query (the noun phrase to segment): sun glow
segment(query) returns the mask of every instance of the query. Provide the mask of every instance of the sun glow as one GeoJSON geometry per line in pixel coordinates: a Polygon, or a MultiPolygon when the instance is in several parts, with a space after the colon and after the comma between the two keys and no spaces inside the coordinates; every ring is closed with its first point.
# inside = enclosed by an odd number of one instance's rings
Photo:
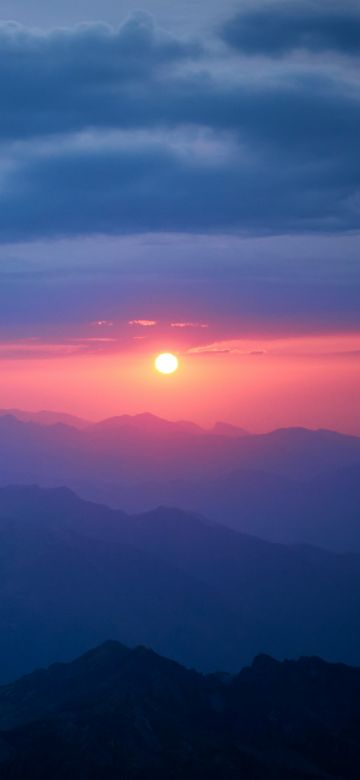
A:
{"type": "Polygon", "coordinates": [[[171,374],[175,372],[178,368],[179,363],[177,358],[174,354],[170,353],[161,353],[156,357],[155,362],[155,366],[157,371],[163,374],[171,374]]]}

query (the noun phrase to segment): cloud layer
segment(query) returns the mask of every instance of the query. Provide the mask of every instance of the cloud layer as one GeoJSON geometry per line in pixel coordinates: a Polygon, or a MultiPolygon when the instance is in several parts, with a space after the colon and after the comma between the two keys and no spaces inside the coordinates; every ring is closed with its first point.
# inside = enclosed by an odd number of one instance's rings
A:
{"type": "Polygon", "coordinates": [[[295,50],[302,50],[318,53],[326,51],[339,52],[347,56],[360,56],[360,10],[358,5],[348,0],[344,3],[324,2],[320,0],[271,0],[266,4],[254,1],[244,6],[237,16],[224,26],[224,39],[237,49],[248,54],[263,54],[271,56],[281,56],[295,50]]]}
{"type": "Polygon", "coordinates": [[[181,39],[158,29],[149,15],[135,14],[118,29],[97,23],[43,33],[12,24],[0,25],[0,51],[2,120],[0,130],[0,241],[7,242],[47,237],[155,232],[269,234],[354,231],[359,225],[360,156],[357,150],[360,131],[360,106],[356,69],[342,62],[342,53],[356,54],[356,18],[340,7],[325,15],[318,6],[304,2],[252,7],[228,22],[224,34],[226,46],[218,39],[198,41],[181,39]],[[273,53],[285,54],[305,44],[312,54],[331,48],[339,53],[339,61],[312,58],[295,62],[284,56],[280,64],[272,64],[273,53]],[[260,53],[270,58],[266,66],[252,55],[260,53]],[[269,13],[275,32],[264,23],[269,13]]]}

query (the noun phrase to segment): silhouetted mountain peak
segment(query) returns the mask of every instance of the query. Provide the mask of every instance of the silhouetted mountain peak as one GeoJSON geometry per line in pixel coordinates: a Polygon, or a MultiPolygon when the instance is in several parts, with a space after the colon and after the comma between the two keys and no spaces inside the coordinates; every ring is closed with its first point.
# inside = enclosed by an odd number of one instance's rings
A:
{"type": "Polygon", "coordinates": [[[0,416],[0,420],[3,427],[7,425],[21,428],[22,425],[26,425],[26,421],[22,421],[18,419],[15,415],[9,412],[6,412],[0,416]]]}
{"type": "Polygon", "coordinates": [[[9,416],[9,415],[23,422],[32,422],[44,426],[51,426],[60,423],[80,429],[86,428],[90,423],[89,421],[72,414],[47,410],[41,410],[33,412],[16,408],[12,408],[10,409],[0,409],[0,417],[9,416]]]}
{"type": "Polygon", "coordinates": [[[118,641],[109,639],[105,641],[100,645],[82,654],[74,663],[78,665],[88,665],[89,663],[93,665],[104,665],[104,668],[108,670],[109,666],[109,662],[114,661],[118,663],[123,660],[124,656],[131,652],[129,648],[118,641]]]}
{"type": "Polygon", "coordinates": [[[180,509],[172,506],[160,505],[154,509],[143,513],[137,516],[141,521],[142,524],[147,524],[151,527],[159,525],[179,527],[184,528],[184,527],[193,528],[199,525],[208,525],[212,524],[201,514],[180,509]]]}
{"type": "Polygon", "coordinates": [[[279,662],[266,655],[258,656],[250,667],[235,677],[219,674],[203,676],[140,646],[131,650],[116,642],[105,643],[68,664],[56,664],[0,689],[0,760],[2,776],[20,780],[27,776],[43,780],[53,776],[65,780],[69,777],[136,780],[173,777],[179,780],[253,778],[257,780],[306,780],[311,777],[356,780],[360,756],[360,670],[340,665],[324,664],[319,659],[307,658],[291,662],[279,662]],[[317,666],[319,675],[310,674],[317,666]]]}
{"type": "MultiPolygon", "coordinates": [[[[286,684],[290,685],[297,684],[296,681],[301,681],[304,690],[306,685],[311,685],[317,680],[322,680],[325,685],[327,679],[334,681],[337,678],[346,680],[349,667],[341,663],[331,663],[317,656],[303,656],[297,659],[287,659],[280,661],[267,654],[258,654],[254,659],[251,665],[242,670],[236,678],[240,680],[251,680],[254,682],[266,679],[268,684],[273,684],[280,679],[283,681],[285,695],[286,693],[286,684]]],[[[357,684],[360,685],[360,668],[357,671],[357,684]]]]}
{"type": "Polygon", "coordinates": [[[204,433],[203,429],[194,423],[189,421],[170,421],[148,412],[144,412],[136,415],[123,415],[107,418],[91,426],[90,430],[95,432],[99,431],[116,433],[125,430],[132,430],[142,434],[160,436],[171,434],[180,434],[199,435],[204,433]]]}
{"type": "Polygon", "coordinates": [[[251,668],[254,672],[262,671],[266,671],[270,669],[279,668],[280,662],[268,654],[264,653],[259,653],[261,654],[256,655],[252,663],[251,668]]]}
{"type": "Polygon", "coordinates": [[[35,484],[27,485],[16,485],[12,484],[0,488],[0,515],[8,514],[10,516],[14,513],[15,515],[27,513],[32,517],[34,512],[49,513],[49,520],[54,511],[58,514],[69,508],[80,507],[85,508],[87,503],[82,500],[73,490],[64,486],[49,488],[42,488],[35,484]]]}
{"type": "Polygon", "coordinates": [[[210,434],[223,436],[231,438],[236,438],[251,435],[248,431],[241,427],[228,423],[221,421],[217,421],[214,425],[209,431],[210,434]]]}

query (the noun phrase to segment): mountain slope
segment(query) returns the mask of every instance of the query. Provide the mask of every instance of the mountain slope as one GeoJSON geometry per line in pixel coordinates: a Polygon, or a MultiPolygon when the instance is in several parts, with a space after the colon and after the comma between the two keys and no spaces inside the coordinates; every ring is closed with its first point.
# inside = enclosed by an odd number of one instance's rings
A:
{"type": "Polygon", "coordinates": [[[0,417],[9,416],[13,416],[18,420],[24,422],[32,422],[44,426],[52,426],[58,424],[64,424],[82,430],[90,425],[89,421],[74,415],[66,413],[53,411],[43,410],[37,412],[33,412],[17,409],[0,409],[0,417]]]}
{"type": "Polygon", "coordinates": [[[126,511],[132,513],[153,509],[160,505],[176,506],[184,510],[203,514],[217,522],[244,533],[252,534],[271,541],[288,544],[312,544],[339,552],[360,552],[360,465],[343,469],[336,469],[305,481],[258,471],[238,470],[222,477],[195,481],[150,482],[137,485],[73,485],[78,492],[93,500],[104,500],[115,508],[120,507],[126,511]]]}
{"type": "Polygon", "coordinates": [[[115,642],[108,642],[69,664],[57,664],[0,689],[0,777],[25,778],[70,777],[136,780],[159,778],[251,778],[255,780],[302,780],[321,777],[356,780],[360,757],[360,669],[328,664],[316,658],[280,663],[262,655],[233,679],[219,675],[204,677],[141,647],[131,650],[115,642]]]}
{"type": "Polygon", "coordinates": [[[0,466],[2,482],[34,482],[44,485],[73,484],[78,481],[85,485],[114,483],[124,485],[158,480],[160,474],[162,481],[179,480],[219,479],[232,471],[242,469],[263,471],[293,478],[308,479],[327,470],[360,466],[360,438],[347,436],[328,431],[311,431],[303,429],[284,429],[267,434],[235,437],[215,435],[201,430],[189,423],[170,423],[149,415],[140,415],[134,418],[118,418],[89,426],[84,430],[78,430],[71,426],[62,424],[44,426],[31,422],[22,422],[10,415],[0,417],[0,466]]]}
{"type": "Polygon", "coordinates": [[[318,545],[339,552],[360,551],[359,507],[360,503],[360,438],[347,436],[328,431],[311,431],[303,429],[284,429],[261,435],[220,435],[204,431],[191,423],[166,421],[149,414],[124,416],[89,425],[83,431],[62,423],[44,426],[31,422],[22,422],[10,415],[0,417],[0,484],[37,484],[47,487],[68,485],[84,498],[102,502],[131,513],[148,510],[163,504],[201,513],[218,522],[243,532],[260,536],[270,541],[318,545]]]}
{"type": "Polygon", "coordinates": [[[335,555],[310,547],[290,547],[272,544],[209,523],[199,516],[167,508],[133,517],[82,501],[67,490],[43,490],[34,487],[0,489],[0,672],[2,681],[58,658],[65,660],[109,636],[129,644],[149,644],[162,653],[203,670],[221,668],[232,671],[250,660],[260,650],[280,657],[316,653],[328,659],[356,663],[360,662],[360,557],[355,555],[335,555]]]}

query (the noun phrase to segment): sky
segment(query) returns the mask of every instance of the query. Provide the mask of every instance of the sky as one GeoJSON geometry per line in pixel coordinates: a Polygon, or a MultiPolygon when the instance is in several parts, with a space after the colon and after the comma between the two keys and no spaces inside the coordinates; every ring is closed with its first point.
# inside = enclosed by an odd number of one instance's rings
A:
{"type": "Polygon", "coordinates": [[[360,132],[360,4],[306,0],[279,0],[170,2],[166,0],[75,0],[54,4],[44,0],[2,0],[0,30],[1,97],[0,158],[0,406],[71,411],[95,419],[115,414],[148,411],[171,418],[190,418],[207,425],[220,418],[257,431],[288,424],[333,428],[360,435],[360,265],[359,261],[360,157],[358,140],[360,132]],[[154,372],[153,357],[164,350],[177,353],[181,365],[178,374],[163,378],[154,372]]]}

